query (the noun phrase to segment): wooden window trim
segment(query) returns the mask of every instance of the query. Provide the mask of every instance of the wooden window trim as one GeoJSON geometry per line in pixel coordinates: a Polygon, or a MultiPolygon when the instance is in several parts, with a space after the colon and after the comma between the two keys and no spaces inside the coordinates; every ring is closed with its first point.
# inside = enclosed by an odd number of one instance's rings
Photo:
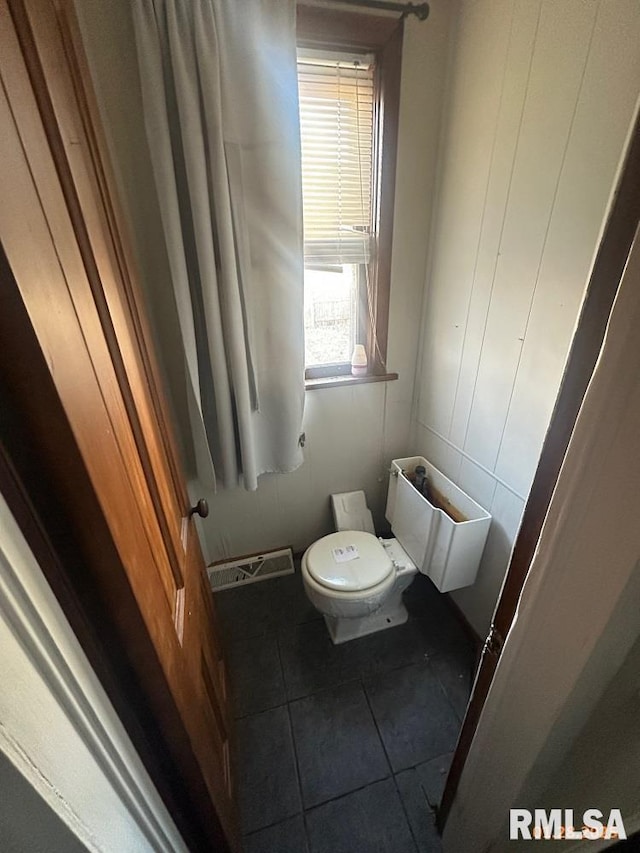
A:
{"type": "MultiPolygon", "coordinates": [[[[376,74],[374,84],[374,160],[373,221],[377,242],[376,262],[372,265],[373,323],[367,325],[366,349],[370,375],[384,379],[394,375],[388,373],[386,366],[388,337],[393,229],[400,95],[403,30],[403,21],[393,18],[332,10],[299,4],[297,8],[297,41],[299,46],[335,50],[346,49],[376,53],[376,74]]],[[[307,388],[316,387],[315,380],[342,377],[350,372],[350,365],[346,363],[306,368],[307,388]]],[[[344,377],[334,384],[344,384],[344,377]]],[[[326,381],[321,387],[331,387],[326,381]]]]}
{"type": "Polygon", "coordinates": [[[337,377],[351,374],[351,364],[346,363],[334,363],[308,367],[306,368],[305,375],[306,380],[313,380],[330,377],[337,377]]]}
{"type": "Polygon", "coordinates": [[[383,374],[368,374],[364,376],[353,376],[350,374],[311,378],[306,380],[304,388],[308,391],[334,387],[343,387],[362,384],[391,381],[398,379],[398,373],[387,373],[383,374]]]}

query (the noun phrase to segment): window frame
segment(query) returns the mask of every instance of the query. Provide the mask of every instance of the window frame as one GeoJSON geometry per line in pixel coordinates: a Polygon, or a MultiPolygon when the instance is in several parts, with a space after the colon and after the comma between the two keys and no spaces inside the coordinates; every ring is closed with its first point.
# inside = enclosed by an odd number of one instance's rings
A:
{"type": "MultiPolygon", "coordinates": [[[[403,20],[387,17],[309,6],[300,3],[297,7],[297,43],[299,47],[375,54],[376,60],[374,79],[374,115],[372,213],[372,229],[376,239],[376,258],[368,267],[371,285],[373,323],[366,322],[366,348],[368,363],[368,376],[360,379],[367,382],[368,377],[396,378],[386,370],[394,209],[403,31],[403,20]]],[[[350,363],[305,367],[305,380],[347,376],[350,372],[350,363]]]]}

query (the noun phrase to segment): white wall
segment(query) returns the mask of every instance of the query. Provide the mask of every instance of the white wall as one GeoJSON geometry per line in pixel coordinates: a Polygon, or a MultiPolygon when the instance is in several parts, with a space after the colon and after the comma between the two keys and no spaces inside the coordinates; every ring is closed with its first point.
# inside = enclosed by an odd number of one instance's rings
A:
{"type": "MultiPolygon", "coordinates": [[[[640,733],[637,710],[640,613],[637,605],[640,594],[640,451],[640,349],[637,342],[640,319],[640,229],[619,289],[598,363],[581,408],[532,563],[470,750],[444,835],[445,853],[467,853],[471,836],[477,850],[495,853],[519,848],[508,840],[509,808],[621,808],[628,833],[640,830],[640,733]]],[[[564,842],[563,849],[600,850],[605,841],[564,842]]]]}
{"type": "Polygon", "coordinates": [[[494,520],[476,584],[453,595],[478,633],[486,634],[534,473],[558,388],[607,204],[640,87],[640,7],[635,0],[462,0],[458,11],[446,95],[430,265],[412,435],[412,452],[424,454],[492,513],[494,520]]]}
{"type": "Polygon", "coordinates": [[[186,853],[186,848],[172,820],[34,558],[3,497],[0,494],[0,648],[2,655],[2,682],[0,694],[0,850],[29,853],[46,850],[75,851],[86,850],[104,853],[171,853],[186,853]]]}
{"type": "MultiPolygon", "coordinates": [[[[256,494],[237,489],[214,495],[203,493],[196,481],[189,485],[194,497],[207,496],[212,512],[201,525],[202,540],[209,560],[290,544],[298,551],[332,529],[328,498],[331,492],[364,488],[377,521],[382,524],[389,460],[408,452],[413,386],[418,344],[422,294],[426,263],[426,235],[429,229],[446,58],[449,15],[447,0],[434,0],[428,22],[407,21],[404,41],[388,354],[388,370],[399,373],[399,381],[307,392],[304,426],[307,438],[304,466],[292,474],[262,476],[256,494]]],[[[161,356],[171,354],[174,331],[170,301],[158,303],[158,295],[167,289],[168,266],[162,248],[161,226],[144,133],[132,23],[127,0],[104,3],[99,0],[82,0],[76,6],[126,210],[133,227],[134,241],[149,300],[154,309],[161,356]]],[[[178,416],[184,405],[175,397],[178,416]]],[[[164,358],[170,374],[170,358],[164,358]]]]}
{"type": "MultiPolygon", "coordinates": [[[[640,584],[640,565],[636,565],[632,585],[625,590],[626,605],[623,622],[619,621],[617,612],[609,628],[609,644],[618,652],[630,642],[634,643],[623,662],[618,666],[617,656],[608,658],[605,678],[600,680],[601,695],[599,700],[586,716],[586,722],[574,740],[564,738],[565,751],[562,760],[549,778],[549,760],[538,762],[537,771],[527,783],[529,791],[535,786],[536,795],[526,794],[533,807],[543,808],[551,803],[573,808],[576,815],[583,814],[587,808],[598,807],[606,814],[613,808],[620,808],[629,833],[636,829],[640,820],[637,792],[638,780],[633,778],[640,763],[640,716],[637,712],[638,694],[640,690],[640,615],[636,606],[640,584]]],[[[563,729],[568,727],[570,716],[567,708],[563,729]]]]}

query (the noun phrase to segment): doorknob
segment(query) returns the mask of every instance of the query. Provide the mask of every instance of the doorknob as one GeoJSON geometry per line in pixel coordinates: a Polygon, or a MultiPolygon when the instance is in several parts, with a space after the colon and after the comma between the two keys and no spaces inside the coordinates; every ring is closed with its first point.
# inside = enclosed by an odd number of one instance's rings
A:
{"type": "Polygon", "coordinates": [[[204,498],[200,498],[194,506],[190,508],[189,513],[189,518],[196,514],[202,518],[206,518],[208,516],[209,512],[208,502],[204,498]]]}

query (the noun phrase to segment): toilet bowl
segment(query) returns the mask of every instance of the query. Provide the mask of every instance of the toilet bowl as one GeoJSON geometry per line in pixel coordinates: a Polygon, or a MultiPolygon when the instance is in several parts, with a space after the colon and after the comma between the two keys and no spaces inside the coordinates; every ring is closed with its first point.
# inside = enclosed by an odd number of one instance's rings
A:
{"type": "Polygon", "coordinates": [[[359,530],[346,530],[330,534],[314,542],[303,555],[301,566],[302,580],[308,599],[323,615],[332,640],[337,644],[406,622],[408,614],[402,600],[402,593],[412,581],[418,569],[396,539],[379,539],[371,533],[359,530]]]}
{"type": "Polygon", "coordinates": [[[337,531],[314,542],[303,555],[301,566],[302,581],[308,598],[323,615],[333,642],[340,643],[403,623],[409,618],[401,596],[418,572],[426,574],[441,593],[471,585],[475,580],[491,521],[491,515],[422,456],[392,460],[387,497],[386,517],[396,538],[379,539],[374,535],[373,520],[363,491],[331,495],[331,505],[337,531]],[[428,492],[416,487],[417,468],[428,478],[428,492]]]}

